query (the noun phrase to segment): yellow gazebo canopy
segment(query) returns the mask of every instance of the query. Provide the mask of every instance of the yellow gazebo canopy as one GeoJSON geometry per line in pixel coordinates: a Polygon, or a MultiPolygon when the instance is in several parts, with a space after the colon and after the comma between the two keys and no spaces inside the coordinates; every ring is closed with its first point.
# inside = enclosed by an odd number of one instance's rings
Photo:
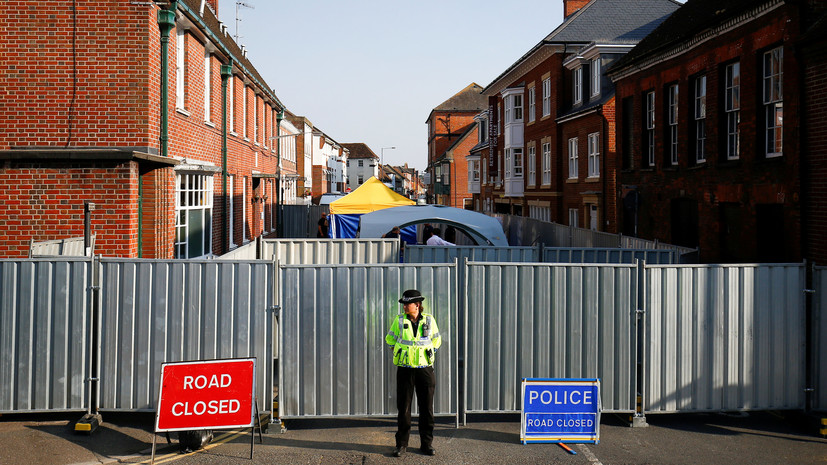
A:
{"type": "Polygon", "coordinates": [[[390,189],[375,177],[372,176],[360,186],[349,194],[341,198],[330,203],[329,208],[331,214],[362,214],[393,207],[415,205],[414,201],[399,194],[390,189]]]}

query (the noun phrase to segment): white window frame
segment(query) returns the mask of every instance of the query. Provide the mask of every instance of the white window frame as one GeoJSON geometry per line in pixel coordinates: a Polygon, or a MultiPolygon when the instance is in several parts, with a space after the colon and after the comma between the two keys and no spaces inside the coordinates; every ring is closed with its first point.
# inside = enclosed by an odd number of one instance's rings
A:
{"type": "Polygon", "coordinates": [[[247,119],[248,109],[248,105],[247,90],[248,86],[243,85],[243,89],[242,96],[243,94],[242,129],[242,137],[246,140],[248,137],[248,123],[247,119]]]}
{"type": "Polygon", "coordinates": [[[579,66],[573,70],[573,104],[580,104],[583,100],[583,66],[579,66]]]}
{"type": "Polygon", "coordinates": [[[569,208],[568,211],[569,222],[569,226],[577,228],[578,226],[578,219],[579,213],[577,208],[569,208]]]}
{"type": "Polygon", "coordinates": [[[247,191],[248,181],[247,176],[243,176],[243,184],[241,201],[242,205],[242,227],[243,233],[242,240],[242,244],[245,244],[249,242],[249,232],[247,222],[247,191]]]}
{"type": "Polygon", "coordinates": [[[504,153],[505,159],[504,161],[505,169],[504,177],[506,180],[512,178],[512,149],[506,148],[504,153]]]}
{"type": "Polygon", "coordinates": [[[667,93],[668,95],[668,122],[670,139],[669,140],[669,148],[670,162],[673,166],[678,165],[678,116],[679,92],[679,88],[677,84],[669,85],[667,93]]]}
{"type": "Polygon", "coordinates": [[[568,179],[578,179],[578,164],[579,160],[578,151],[578,139],[579,138],[576,137],[568,139],[568,179]]]}
{"type": "Polygon", "coordinates": [[[536,88],[532,87],[528,89],[528,97],[527,95],[528,103],[528,122],[530,123],[535,121],[536,115],[535,116],[536,108],[536,94],[535,89],[536,88]]]}
{"type": "Polygon", "coordinates": [[[515,178],[523,178],[524,171],[523,148],[512,148],[512,159],[513,165],[512,176],[515,178]]]}
{"type": "Polygon", "coordinates": [[[258,97],[253,92],[253,141],[255,145],[259,145],[259,131],[258,108],[258,97]]]}
{"type": "Polygon", "coordinates": [[[727,65],[725,72],[725,110],[727,125],[727,160],[736,160],[740,158],[740,62],[735,62],[727,65]]]}
{"type": "Polygon", "coordinates": [[[765,109],[765,156],[769,158],[780,157],[783,153],[783,47],[777,47],[764,53],[763,62],[763,102],[765,109]]]}
{"type": "Polygon", "coordinates": [[[211,90],[212,86],[211,75],[211,54],[209,53],[209,49],[205,48],[204,63],[204,121],[210,123],[211,121],[211,90]]]}
{"type": "Polygon", "coordinates": [[[213,188],[213,177],[209,175],[190,173],[176,173],[176,186],[175,239],[174,250],[175,258],[189,259],[207,256],[212,254],[212,234],[213,200],[214,195],[213,188]],[[210,214],[202,214],[200,228],[202,235],[197,238],[190,237],[190,218],[189,211],[201,210],[210,214]],[[195,256],[190,256],[190,243],[192,239],[200,240],[203,254],[195,256]]]}
{"type": "Polygon", "coordinates": [[[591,97],[595,97],[601,95],[601,72],[602,74],[600,57],[599,56],[591,60],[591,66],[590,71],[592,79],[591,80],[591,97]]]}
{"type": "Polygon", "coordinates": [[[543,117],[550,115],[551,108],[550,104],[551,96],[551,85],[550,78],[543,79],[542,100],[542,105],[543,117]]]}
{"type": "Polygon", "coordinates": [[[360,168],[364,166],[364,160],[360,159],[359,159],[357,163],[358,167],[360,167],[360,168]]]}
{"type": "Polygon", "coordinates": [[[488,118],[480,118],[478,128],[478,143],[485,143],[488,139],[488,118]]]}
{"type": "Polygon", "coordinates": [[[706,75],[700,75],[695,80],[694,110],[695,132],[695,151],[696,163],[702,163],[706,162],[705,144],[706,142],[706,111],[707,79],[706,75]]]}
{"type": "Polygon", "coordinates": [[[600,133],[595,132],[588,135],[588,178],[598,178],[600,175],[600,133]]]}
{"type": "Polygon", "coordinates": [[[648,166],[653,167],[655,164],[655,143],[654,139],[655,133],[655,91],[650,91],[645,94],[646,104],[646,117],[647,149],[647,156],[648,166]]]}
{"type": "Polygon", "coordinates": [[[542,172],[542,185],[547,186],[551,185],[551,157],[550,142],[542,143],[542,160],[541,164],[542,172]]]}
{"type": "Polygon", "coordinates": [[[228,92],[227,96],[228,112],[228,129],[229,133],[235,133],[235,112],[234,103],[235,105],[234,96],[234,83],[235,79],[233,75],[231,74],[228,79],[228,92]]]}
{"type": "Polygon", "coordinates": [[[228,190],[226,194],[229,195],[229,213],[228,232],[229,236],[228,247],[229,249],[233,249],[238,246],[234,242],[234,197],[234,181],[235,175],[228,175],[228,190]]]}
{"type": "Polygon", "coordinates": [[[184,110],[186,103],[185,98],[186,90],[185,67],[185,59],[186,55],[185,46],[185,37],[186,31],[182,28],[178,28],[176,36],[176,109],[184,110]]]}
{"type": "Polygon", "coordinates": [[[528,149],[528,178],[527,182],[528,186],[535,186],[536,172],[536,147],[531,145],[528,149]]]}

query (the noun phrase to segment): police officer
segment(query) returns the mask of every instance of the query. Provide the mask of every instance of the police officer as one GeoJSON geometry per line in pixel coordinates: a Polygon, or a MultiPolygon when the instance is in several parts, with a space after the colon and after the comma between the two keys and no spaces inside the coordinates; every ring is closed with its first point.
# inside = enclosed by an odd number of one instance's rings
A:
{"type": "Polygon", "coordinates": [[[424,298],[418,290],[406,290],[399,302],[403,304],[404,313],[394,318],[390,330],[386,336],[386,343],[393,347],[393,360],[397,368],[397,390],[398,430],[396,434],[396,447],[393,453],[394,457],[400,457],[407,449],[411,424],[411,401],[415,390],[419,409],[419,420],[420,448],[425,455],[436,455],[432,446],[434,425],[433,400],[435,385],[435,378],[433,366],[436,350],[441,346],[441,339],[435,318],[430,314],[422,312],[422,302],[424,298]]]}

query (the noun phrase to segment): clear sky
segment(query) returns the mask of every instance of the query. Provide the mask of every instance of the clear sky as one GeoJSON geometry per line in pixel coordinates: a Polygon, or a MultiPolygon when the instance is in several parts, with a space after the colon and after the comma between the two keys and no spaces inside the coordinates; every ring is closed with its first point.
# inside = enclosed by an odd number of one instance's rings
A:
{"type": "MultiPolygon", "coordinates": [[[[255,9],[239,7],[238,43],[247,47],[248,57],[267,83],[291,112],[306,117],[316,126],[339,143],[364,142],[379,156],[382,147],[397,146],[395,150],[384,150],[385,163],[399,165],[406,163],[420,170],[427,166],[427,118],[431,110],[473,82],[485,87],[560,24],[563,16],[563,0],[517,0],[510,2],[483,0],[417,0],[402,2],[395,0],[242,0],[255,9]]],[[[231,35],[236,33],[236,0],[219,0],[219,18],[226,24],[231,35]]]]}

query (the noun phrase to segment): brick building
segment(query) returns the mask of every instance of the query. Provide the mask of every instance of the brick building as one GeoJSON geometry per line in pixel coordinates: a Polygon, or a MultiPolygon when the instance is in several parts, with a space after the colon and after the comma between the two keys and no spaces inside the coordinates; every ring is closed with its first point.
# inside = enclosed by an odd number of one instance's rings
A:
{"type": "MultiPolygon", "coordinates": [[[[624,233],[690,247],[699,247],[702,262],[781,262],[802,260],[802,174],[810,169],[798,123],[802,110],[801,89],[809,89],[814,99],[822,94],[824,78],[816,88],[804,78],[797,46],[808,10],[820,2],[762,1],[732,0],[690,0],[609,71],[617,90],[618,113],[617,132],[619,143],[623,204],[621,219],[624,233]]],[[[818,148],[824,139],[809,138],[810,147],[818,148]]]]}
{"type": "Polygon", "coordinates": [[[604,72],[681,5],[671,0],[563,0],[564,22],[487,86],[482,93],[488,100],[488,111],[477,115],[478,124],[487,125],[472,150],[471,163],[479,165],[479,185],[475,180],[475,168],[471,170],[472,188],[478,189],[480,206],[483,212],[508,213],[603,231],[617,232],[617,199],[615,143],[614,138],[615,104],[614,89],[604,72]]]}
{"type": "Polygon", "coordinates": [[[87,1],[82,3],[24,0],[0,5],[0,15],[6,27],[0,41],[6,59],[0,64],[4,77],[0,93],[4,110],[0,115],[0,257],[26,257],[30,240],[38,241],[83,236],[84,202],[96,204],[90,220],[98,254],[127,257],[189,258],[220,254],[262,235],[274,235],[278,201],[295,198],[295,143],[278,135],[301,130],[294,125],[282,124],[283,105],[216,17],[216,1],[183,0],[168,3],[87,1]]]}
{"type": "Polygon", "coordinates": [[[474,143],[468,144],[467,141],[476,138],[475,116],[486,107],[486,100],[480,93],[483,88],[474,82],[431,111],[426,122],[428,126],[428,160],[427,171],[429,175],[428,202],[460,208],[471,204],[471,195],[468,191],[467,181],[462,181],[467,175],[468,169],[466,157],[474,143]]]}

